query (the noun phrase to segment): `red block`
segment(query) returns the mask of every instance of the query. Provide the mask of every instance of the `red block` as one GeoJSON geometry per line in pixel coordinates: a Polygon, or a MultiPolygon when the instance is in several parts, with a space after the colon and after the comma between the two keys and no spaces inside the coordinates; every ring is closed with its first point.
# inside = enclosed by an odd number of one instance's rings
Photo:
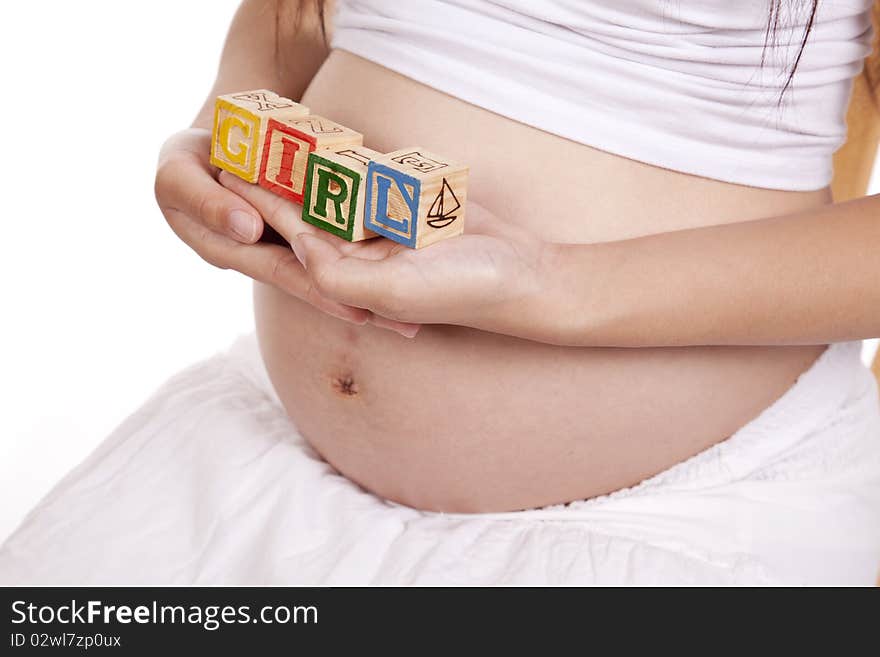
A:
{"type": "Polygon", "coordinates": [[[361,134],[320,116],[311,115],[306,117],[289,120],[269,120],[263,147],[263,152],[258,181],[259,185],[283,197],[298,203],[302,203],[305,186],[305,179],[309,152],[328,149],[337,150],[362,145],[363,138],[361,134]]]}

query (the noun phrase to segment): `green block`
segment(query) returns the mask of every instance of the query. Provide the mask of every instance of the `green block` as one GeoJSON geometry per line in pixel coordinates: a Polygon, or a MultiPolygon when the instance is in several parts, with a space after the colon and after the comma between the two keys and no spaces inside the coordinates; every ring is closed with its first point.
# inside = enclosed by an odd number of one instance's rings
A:
{"type": "Polygon", "coordinates": [[[302,213],[302,220],[349,241],[364,239],[363,226],[358,227],[357,222],[363,223],[362,213],[357,211],[362,204],[361,191],[363,174],[332,159],[336,154],[328,153],[326,158],[317,152],[311,152],[308,159],[302,213]]]}

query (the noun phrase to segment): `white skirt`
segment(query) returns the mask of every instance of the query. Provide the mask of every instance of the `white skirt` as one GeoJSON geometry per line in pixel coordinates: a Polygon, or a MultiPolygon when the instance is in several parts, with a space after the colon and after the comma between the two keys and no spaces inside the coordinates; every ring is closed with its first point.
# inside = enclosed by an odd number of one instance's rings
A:
{"type": "Polygon", "coordinates": [[[880,410],[875,380],[859,360],[859,343],[833,344],[785,395],[732,437],[634,487],[585,501],[522,512],[471,515],[422,512],[376,498],[337,473],[306,444],[284,413],[263,368],[253,336],[247,336],[228,351],[177,374],[51,491],[0,549],[0,584],[872,584],[880,567],[880,410]]]}

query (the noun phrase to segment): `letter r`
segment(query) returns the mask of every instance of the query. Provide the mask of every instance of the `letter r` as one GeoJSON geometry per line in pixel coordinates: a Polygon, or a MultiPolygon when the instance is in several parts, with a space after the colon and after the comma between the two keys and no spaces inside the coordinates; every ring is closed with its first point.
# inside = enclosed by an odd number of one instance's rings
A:
{"type": "Polygon", "coordinates": [[[316,198],[314,210],[320,216],[327,218],[327,205],[328,201],[333,203],[334,207],[336,224],[345,225],[347,222],[347,217],[343,216],[342,204],[348,195],[348,183],[343,177],[323,167],[319,167],[316,171],[318,180],[317,185],[316,198]],[[330,192],[330,185],[331,181],[337,184],[339,189],[336,193],[330,192]]]}

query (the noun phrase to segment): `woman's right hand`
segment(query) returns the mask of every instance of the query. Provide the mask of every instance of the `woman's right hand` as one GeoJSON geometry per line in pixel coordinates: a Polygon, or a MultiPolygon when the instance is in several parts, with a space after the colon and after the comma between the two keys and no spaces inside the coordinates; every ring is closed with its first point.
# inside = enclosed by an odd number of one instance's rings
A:
{"type": "Polygon", "coordinates": [[[155,182],[155,195],[160,208],[172,230],[205,261],[219,268],[236,270],[254,279],[273,286],[331,315],[356,324],[372,323],[407,335],[413,331],[408,325],[395,322],[383,322],[367,310],[344,305],[324,298],[316,291],[302,266],[291,249],[273,244],[258,243],[264,227],[263,219],[255,208],[240,196],[220,185],[216,177],[220,171],[209,163],[211,131],[193,128],[175,134],[168,139],[161,149],[155,182]]]}

